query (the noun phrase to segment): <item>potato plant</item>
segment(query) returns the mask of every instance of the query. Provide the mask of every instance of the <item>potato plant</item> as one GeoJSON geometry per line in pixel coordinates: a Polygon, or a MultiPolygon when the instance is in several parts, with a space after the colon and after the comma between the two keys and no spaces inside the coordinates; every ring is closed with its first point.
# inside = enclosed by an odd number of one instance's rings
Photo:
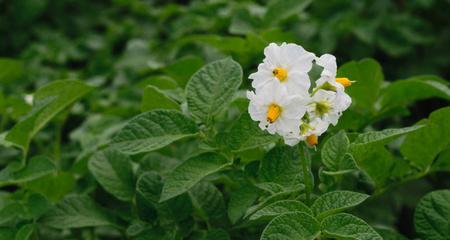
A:
{"type": "MultiPolygon", "coordinates": [[[[421,34],[417,29],[439,19],[414,18],[412,11],[431,8],[442,14],[441,3],[405,3],[403,16],[394,15],[390,1],[378,1],[384,8],[371,8],[371,2],[287,0],[259,1],[206,1],[178,2],[150,1],[62,2],[21,0],[7,5],[0,19],[13,19],[12,23],[30,31],[11,30],[0,50],[0,119],[0,240],[71,239],[251,240],[347,239],[364,240],[389,239],[448,239],[450,235],[450,106],[449,82],[438,75],[427,75],[426,68],[445,76],[447,72],[432,60],[421,66],[412,49],[426,44],[446,31],[436,31],[436,35],[421,34]],[[320,18],[331,8],[347,7],[336,20],[350,19],[339,25],[333,20],[320,18]],[[343,52],[338,41],[349,41],[344,35],[350,32],[357,36],[353,41],[354,53],[343,52]],[[385,18],[376,22],[360,16],[369,8],[374,12],[386,13],[385,18]],[[392,58],[384,61],[371,52],[357,47],[366,45],[392,58]],[[391,66],[403,56],[408,59],[403,65],[391,66]],[[84,9],[65,16],[67,8],[84,9]],[[42,27],[42,31],[31,30],[34,25],[42,27]],[[405,41],[398,45],[396,36],[405,41]]],[[[437,55],[443,54],[448,46],[436,42],[437,55]]]]}

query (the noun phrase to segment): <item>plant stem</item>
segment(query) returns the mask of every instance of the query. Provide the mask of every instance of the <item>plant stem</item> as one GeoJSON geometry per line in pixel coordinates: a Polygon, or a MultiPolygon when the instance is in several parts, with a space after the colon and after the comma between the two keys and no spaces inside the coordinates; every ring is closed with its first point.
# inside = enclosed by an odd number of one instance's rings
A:
{"type": "Polygon", "coordinates": [[[313,188],[311,180],[311,160],[308,150],[309,152],[308,148],[305,143],[302,143],[300,147],[299,145],[300,153],[300,160],[301,162],[303,175],[305,186],[306,203],[310,206],[312,188],[313,188]]]}

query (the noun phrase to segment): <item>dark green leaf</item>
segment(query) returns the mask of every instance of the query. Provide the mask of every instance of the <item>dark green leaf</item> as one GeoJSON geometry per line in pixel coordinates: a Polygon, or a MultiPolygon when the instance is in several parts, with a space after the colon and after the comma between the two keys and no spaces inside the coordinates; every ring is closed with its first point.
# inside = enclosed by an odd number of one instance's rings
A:
{"type": "Polygon", "coordinates": [[[163,147],[177,140],[187,137],[195,135],[198,130],[196,125],[193,121],[177,111],[173,110],[155,110],[138,115],[130,120],[128,124],[115,136],[112,143],[112,147],[126,154],[134,154],[152,151],[163,147]]]}
{"type": "Polygon", "coordinates": [[[297,185],[302,182],[301,168],[300,157],[297,148],[293,147],[281,146],[283,147],[277,147],[268,152],[261,162],[261,166],[259,174],[263,181],[277,183],[283,186],[290,186],[297,185]]]}
{"type": "Polygon", "coordinates": [[[354,106],[361,110],[370,111],[374,109],[374,105],[378,97],[379,92],[384,79],[383,73],[381,67],[378,62],[373,59],[364,59],[358,62],[352,61],[347,63],[341,66],[338,71],[338,76],[348,78],[353,81],[357,81],[353,85],[346,90],[351,97],[354,106]]]}
{"type": "Polygon", "coordinates": [[[175,168],[165,181],[161,196],[161,202],[167,200],[183,193],[187,191],[192,187],[198,182],[206,176],[218,171],[227,166],[231,164],[229,161],[222,156],[215,153],[205,153],[200,155],[193,157],[187,160],[175,168]]]}
{"type": "Polygon", "coordinates": [[[41,221],[50,227],[59,229],[76,228],[100,226],[114,225],[114,221],[111,216],[109,216],[106,210],[100,207],[91,199],[88,196],[76,195],[66,197],[46,214],[41,221]]]}
{"type": "Polygon", "coordinates": [[[284,200],[276,202],[270,204],[254,213],[255,214],[251,215],[249,219],[252,220],[268,219],[269,220],[279,215],[291,212],[303,212],[308,214],[309,215],[313,215],[313,214],[309,207],[302,203],[302,202],[294,200],[284,200]]]}
{"type": "Polygon", "coordinates": [[[414,221],[416,230],[420,237],[424,239],[447,239],[450,235],[450,190],[440,190],[429,193],[421,199],[419,203],[416,208],[414,216],[414,221]]]}
{"type": "Polygon", "coordinates": [[[218,114],[231,102],[234,95],[241,84],[242,80],[242,71],[241,66],[230,58],[216,61],[205,66],[195,73],[186,85],[186,93],[188,108],[191,114],[206,123],[210,121],[212,117],[218,114]]]}
{"type": "Polygon", "coordinates": [[[312,240],[319,236],[320,232],[320,226],[318,222],[311,216],[305,213],[301,212],[293,212],[281,215],[273,219],[267,226],[264,230],[261,236],[261,240],[296,240],[301,239],[308,240],[312,240]]]}
{"type": "Polygon", "coordinates": [[[423,169],[428,168],[439,153],[449,146],[450,142],[450,106],[445,108],[442,108],[433,112],[426,121],[420,123],[425,123],[425,127],[408,135],[400,148],[402,154],[415,165],[423,169]]]}
{"type": "Polygon", "coordinates": [[[165,93],[157,88],[153,86],[149,85],[144,90],[143,96],[141,104],[141,112],[145,112],[156,109],[174,109],[178,111],[179,107],[178,103],[173,100],[165,93]]]}
{"type": "Polygon", "coordinates": [[[225,141],[228,147],[232,150],[237,152],[246,150],[274,142],[279,138],[275,135],[271,135],[264,131],[259,128],[257,122],[253,121],[247,113],[244,113],[225,136],[225,141]]]}
{"type": "Polygon", "coordinates": [[[209,222],[215,225],[226,225],[226,211],[225,202],[222,193],[212,184],[208,182],[200,182],[195,185],[189,192],[193,205],[199,214],[204,220],[209,222]]]}
{"type": "Polygon", "coordinates": [[[328,139],[325,143],[322,149],[321,154],[322,163],[326,166],[327,170],[326,172],[341,173],[352,171],[357,168],[356,164],[353,158],[349,153],[349,147],[350,145],[349,140],[344,131],[340,131],[335,135],[328,139]]]}
{"type": "Polygon", "coordinates": [[[60,81],[55,81],[37,90],[34,95],[34,101],[39,109],[38,111],[34,111],[26,118],[15,125],[11,130],[6,137],[7,140],[16,144],[27,150],[29,142],[34,135],[40,130],[52,119],[58,114],[92,90],[93,88],[80,81],[70,80],[64,80],[60,81]],[[41,104],[43,102],[46,104],[41,104]]]}
{"type": "Polygon", "coordinates": [[[24,67],[23,68],[23,63],[17,60],[5,58],[0,58],[0,82],[4,83],[7,82],[12,82],[18,79],[22,76],[24,67]]]}
{"type": "Polygon", "coordinates": [[[105,190],[113,195],[120,200],[125,201],[130,201],[133,199],[134,195],[135,184],[131,162],[132,161],[130,157],[112,149],[108,149],[97,153],[93,156],[89,162],[88,167],[90,171],[105,190]]]}
{"type": "Polygon", "coordinates": [[[367,199],[370,196],[365,194],[355,192],[345,191],[336,191],[332,192],[326,193],[316,199],[311,207],[311,208],[315,216],[320,219],[332,214],[343,211],[344,210],[358,205],[367,199]]]}
{"type": "Polygon", "coordinates": [[[28,182],[39,178],[54,172],[56,171],[56,167],[50,159],[44,156],[37,156],[30,159],[27,165],[23,168],[18,168],[18,163],[13,163],[9,165],[0,172],[0,185],[14,184],[28,182]]]}
{"type": "Polygon", "coordinates": [[[259,189],[251,185],[244,185],[230,193],[230,199],[228,203],[228,215],[232,224],[236,223],[239,219],[243,217],[249,207],[253,205],[253,204],[259,196],[259,189]]]}
{"type": "Polygon", "coordinates": [[[344,213],[338,213],[340,214],[333,215],[326,218],[321,222],[321,229],[325,236],[336,239],[341,240],[347,239],[364,240],[382,240],[383,238],[370,226],[362,220],[352,215],[344,213]]]}
{"type": "Polygon", "coordinates": [[[197,70],[201,68],[204,63],[202,59],[198,57],[194,56],[187,56],[185,57],[180,59],[165,68],[164,71],[165,72],[171,77],[177,81],[179,86],[183,88],[184,88],[190,78],[197,70]]]}

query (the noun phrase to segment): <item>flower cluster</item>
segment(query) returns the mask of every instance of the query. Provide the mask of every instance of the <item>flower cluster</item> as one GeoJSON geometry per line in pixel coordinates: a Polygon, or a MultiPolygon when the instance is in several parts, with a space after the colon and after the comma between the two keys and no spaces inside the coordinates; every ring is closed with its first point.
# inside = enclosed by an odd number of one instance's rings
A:
{"type": "Polygon", "coordinates": [[[350,86],[352,82],[347,78],[336,78],[337,66],[335,57],[329,54],[325,54],[319,57],[296,44],[286,43],[279,45],[272,43],[264,49],[265,58],[258,67],[258,71],[250,75],[254,91],[248,91],[247,96],[250,101],[248,110],[252,119],[259,122],[260,127],[272,134],[278,134],[284,138],[286,144],[293,146],[299,142],[306,140],[308,144],[313,145],[317,144],[319,136],[325,132],[330,124],[336,125],[340,116],[351,105],[351,99],[345,92],[345,87],[350,86]],[[320,76],[313,85],[308,73],[312,68],[313,64],[320,65],[323,69],[320,76]]]}

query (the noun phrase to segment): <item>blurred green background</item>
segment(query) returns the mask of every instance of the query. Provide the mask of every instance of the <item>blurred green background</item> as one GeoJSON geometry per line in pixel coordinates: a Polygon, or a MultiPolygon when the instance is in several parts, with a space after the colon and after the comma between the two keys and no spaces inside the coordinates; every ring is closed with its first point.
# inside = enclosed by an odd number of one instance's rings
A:
{"type": "MultiPolygon", "coordinates": [[[[382,65],[386,81],[394,81],[416,75],[433,74],[446,79],[450,79],[450,0],[315,0],[230,1],[226,0],[180,1],[142,0],[0,0],[0,67],[12,69],[8,76],[0,76],[0,133],[10,128],[32,108],[24,99],[25,95],[52,81],[60,79],[79,79],[99,88],[80,104],[76,104],[66,121],[53,121],[50,127],[37,135],[30,156],[36,153],[51,155],[59,143],[52,140],[57,137],[61,138],[64,163],[68,166],[84,157],[79,145],[84,148],[93,142],[106,141],[116,129],[120,128],[123,121],[141,112],[141,98],[144,87],[150,84],[165,90],[176,100],[180,95],[177,91],[184,86],[191,75],[205,63],[231,55],[244,68],[244,89],[248,88],[250,82],[246,78],[263,58],[263,49],[269,42],[294,42],[317,54],[330,53],[336,55],[339,65],[351,60],[357,60],[369,57],[376,59],[382,65]],[[50,128],[62,129],[61,132],[49,131],[50,128]]],[[[376,204],[398,198],[406,207],[395,206],[395,214],[389,207],[380,212],[378,208],[370,208],[366,215],[393,224],[398,220],[393,217],[398,213],[400,218],[411,219],[412,210],[419,196],[433,188],[448,187],[445,176],[428,178],[433,187],[427,182],[414,182],[393,193],[386,194],[376,204]],[[403,194],[419,191],[418,196],[403,199],[403,194]]],[[[397,117],[376,123],[374,128],[380,128],[411,125],[426,117],[434,110],[449,105],[445,100],[427,99],[416,103],[408,109],[412,113],[406,117],[397,117]]],[[[0,151],[0,167],[17,158],[17,151],[9,149],[0,151]]],[[[399,221],[398,227],[404,235],[413,236],[412,223],[399,221]]]]}

